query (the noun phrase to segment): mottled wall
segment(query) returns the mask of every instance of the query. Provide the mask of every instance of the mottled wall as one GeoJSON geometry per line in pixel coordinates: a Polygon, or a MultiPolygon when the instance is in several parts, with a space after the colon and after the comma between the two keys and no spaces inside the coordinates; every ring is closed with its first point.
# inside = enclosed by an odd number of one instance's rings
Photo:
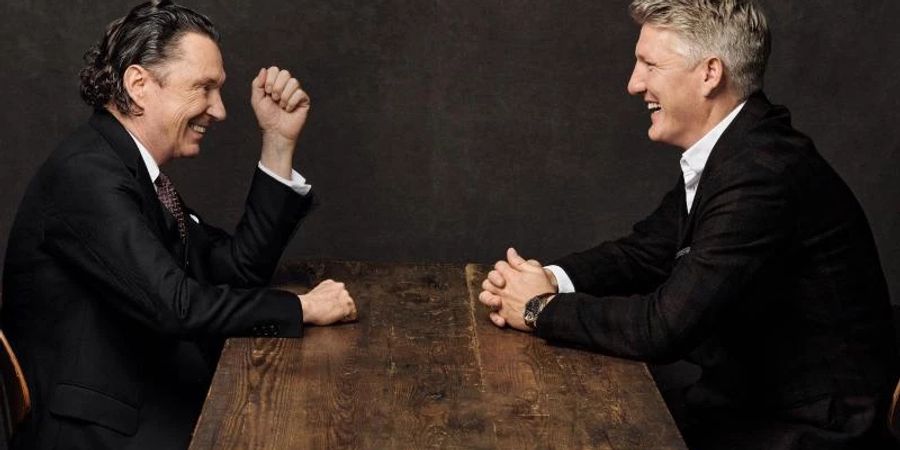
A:
{"type": "MultiPolygon", "coordinates": [[[[399,261],[492,261],[511,243],[527,255],[546,260],[628,231],[633,222],[649,212],[679,175],[677,150],[647,141],[648,118],[643,103],[625,92],[638,31],[626,14],[627,1],[572,0],[564,2],[525,0],[276,0],[246,1],[184,0],[187,5],[209,15],[221,29],[228,80],[224,89],[229,121],[210,132],[200,159],[176,162],[166,167],[189,203],[212,221],[231,228],[238,218],[258,151],[258,134],[248,102],[249,82],[260,66],[274,63],[292,69],[313,97],[313,110],[296,159],[296,167],[310,179],[322,205],[304,224],[286,256],[399,261]]],[[[765,0],[774,30],[774,49],[767,78],[768,97],[792,108],[796,127],[812,136],[825,156],[855,191],[870,219],[896,303],[900,301],[900,246],[897,101],[900,96],[900,33],[893,27],[900,10],[897,0],[765,0]]],[[[90,115],[76,93],[81,54],[99,37],[105,24],[128,10],[132,2],[114,1],[4,0],[0,8],[0,88],[4,102],[0,115],[0,250],[4,249],[15,208],[32,173],[60,139],[90,115]]]]}

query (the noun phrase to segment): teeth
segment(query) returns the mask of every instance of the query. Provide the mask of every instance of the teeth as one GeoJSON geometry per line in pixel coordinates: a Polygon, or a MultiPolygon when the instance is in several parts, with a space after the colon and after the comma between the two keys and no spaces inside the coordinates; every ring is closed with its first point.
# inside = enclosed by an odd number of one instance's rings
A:
{"type": "Polygon", "coordinates": [[[191,123],[193,124],[189,124],[189,127],[193,130],[197,132],[202,134],[206,132],[207,128],[203,126],[191,123]]]}
{"type": "Polygon", "coordinates": [[[661,109],[661,106],[657,103],[648,103],[647,106],[648,109],[655,112],[656,111],[661,109]]]}

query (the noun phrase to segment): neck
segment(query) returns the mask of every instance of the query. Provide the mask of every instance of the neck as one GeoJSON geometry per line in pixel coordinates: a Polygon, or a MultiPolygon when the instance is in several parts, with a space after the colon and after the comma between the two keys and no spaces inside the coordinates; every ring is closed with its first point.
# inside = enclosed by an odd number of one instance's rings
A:
{"type": "Polygon", "coordinates": [[[168,158],[158,150],[158,146],[154,146],[152,142],[145,137],[149,134],[145,131],[146,127],[146,123],[142,120],[143,116],[139,115],[127,115],[122,113],[114,106],[108,105],[106,108],[126,129],[130,133],[140,141],[153,158],[159,167],[168,162],[168,158]]]}
{"type": "Polygon", "coordinates": [[[745,100],[729,92],[730,93],[724,93],[714,98],[710,98],[707,103],[708,107],[706,118],[703,122],[703,126],[699,130],[696,136],[693,136],[689,143],[682,148],[682,153],[690,148],[707,134],[745,100]]]}
{"type": "Polygon", "coordinates": [[[723,98],[717,100],[713,102],[713,106],[711,109],[709,117],[707,132],[714,127],[733,111],[736,107],[745,100],[735,95],[728,95],[723,98]]]}

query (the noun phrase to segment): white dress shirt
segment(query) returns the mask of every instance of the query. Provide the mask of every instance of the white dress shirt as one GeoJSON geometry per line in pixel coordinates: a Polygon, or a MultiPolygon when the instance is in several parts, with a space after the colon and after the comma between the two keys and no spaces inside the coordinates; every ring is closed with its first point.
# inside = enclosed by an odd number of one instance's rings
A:
{"type": "MultiPolygon", "coordinates": [[[[715,145],[725,131],[745,105],[746,101],[738,105],[723,119],[705,135],[687,150],[683,152],[680,162],[684,180],[686,205],[688,213],[690,212],[699,182],[708,159],[715,145]]],[[[569,277],[561,267],[554,265],[544,267],[556,276],[559,293],[569,293],[576,292],[574,285],[569,277]]]]}
{"type": "MultiPolygon", "coordinates": [[[[307,184],[305,178],[296,171],[292,169],[292,179],[288,180],[276,174],[267,168],[259,161],[258,168],[266,174],[283,184],[289,187],[300,195],[307,195],[311,189],[311,185],[307,184]]],[[[129,131],[129,135],[131,136],[135,143],[145,164],[152,183],[155,190],[157,189],[155,182],[160,173],[159,166],[144,145],[129,131]]],[[[199,224],[199,218],[192,214],[189,214],[192,220],[199,224]]]]}

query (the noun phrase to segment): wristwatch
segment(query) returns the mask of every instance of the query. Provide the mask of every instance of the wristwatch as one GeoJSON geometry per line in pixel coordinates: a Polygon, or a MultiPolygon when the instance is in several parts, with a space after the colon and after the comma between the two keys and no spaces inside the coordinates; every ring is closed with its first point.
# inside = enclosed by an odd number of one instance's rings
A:
{"type": "Polygon", "coordinates": [[[535,329],[538,317],[541,312],[550,301],[555,294],[551,292],[540,294],[532,298],[526,303],[523,314],[524,323],[531,329],[535,329]]]}

